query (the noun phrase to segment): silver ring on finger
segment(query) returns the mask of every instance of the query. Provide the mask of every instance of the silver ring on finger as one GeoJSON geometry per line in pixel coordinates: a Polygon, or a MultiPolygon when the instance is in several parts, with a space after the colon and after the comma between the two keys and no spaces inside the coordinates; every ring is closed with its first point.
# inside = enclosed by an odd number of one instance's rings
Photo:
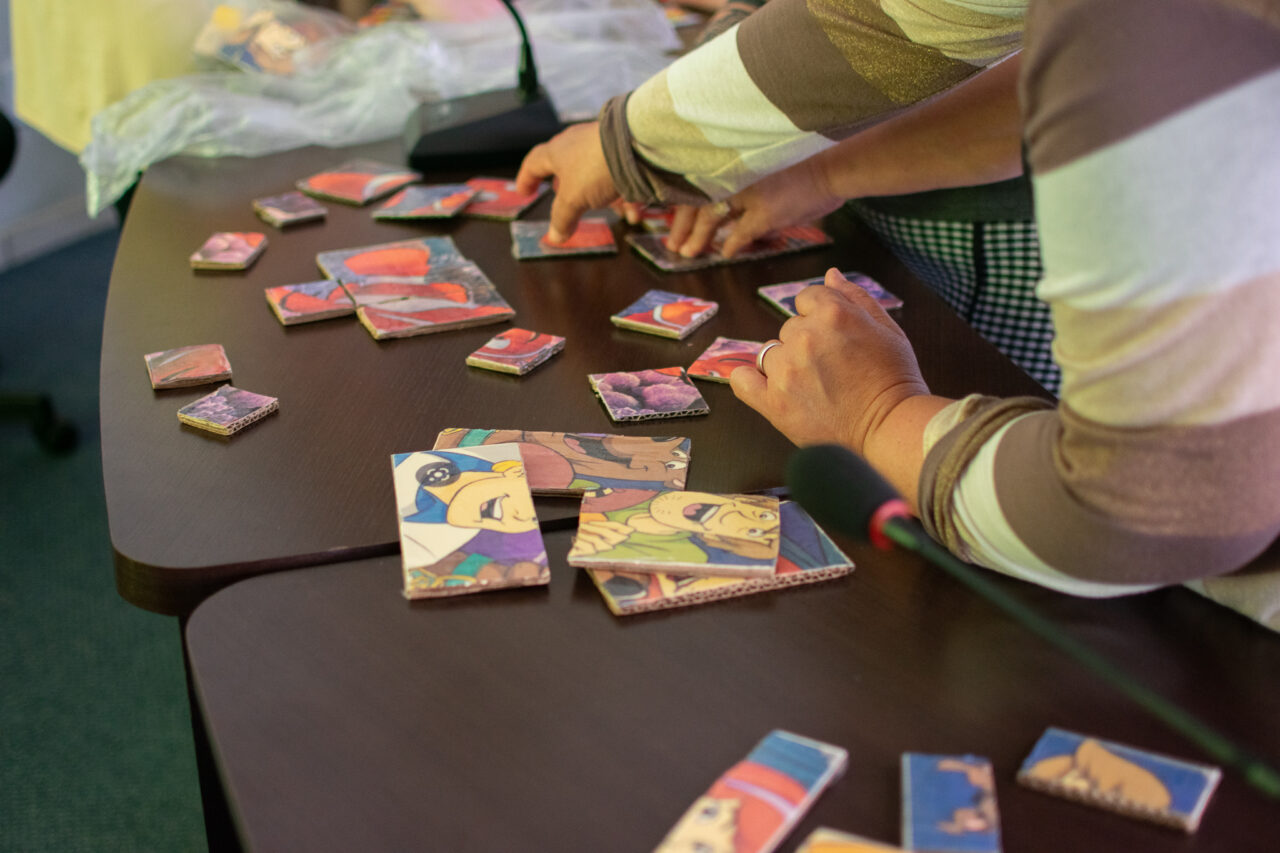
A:
{"type": "Polygon", "coordinates": [[[767,376],[764,366],[764,359],[769,350],[781,344],[780,340],[775,339],[766,342],[758,352],[756,358],[756,366],[760,373],[767,376]]]}

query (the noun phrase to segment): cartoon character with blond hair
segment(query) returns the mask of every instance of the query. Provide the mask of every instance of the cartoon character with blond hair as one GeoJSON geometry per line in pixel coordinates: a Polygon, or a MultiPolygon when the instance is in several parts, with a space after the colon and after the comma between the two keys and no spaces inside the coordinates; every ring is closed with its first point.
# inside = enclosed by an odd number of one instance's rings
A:
{"type": "Polygon", "coordinates": [[[780,538],[780,514],[777,498],[767,496],[678,491],[661,491],[632,506],[598,512],[590,499],[584,501],[572,555],[613,560],[643,560],[653,558],[689,563],[714,563],[730,566],[776,565],[780,538]]]}

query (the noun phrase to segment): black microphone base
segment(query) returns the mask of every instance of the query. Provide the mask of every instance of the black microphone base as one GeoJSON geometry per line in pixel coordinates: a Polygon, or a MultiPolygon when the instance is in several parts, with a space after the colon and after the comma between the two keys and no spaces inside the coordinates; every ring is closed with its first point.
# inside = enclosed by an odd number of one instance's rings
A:
{"type": "Polygon", "coordinates": [[[411,115],[406,124],[404,139],[410,167],[420,172],[465,169],[518,162],[531,147],[545,141],[564,129],[545,91],[540,86],[535,96],[529,99],[518,88],[495,90],[453,100],[422,103],[411,115]]]}

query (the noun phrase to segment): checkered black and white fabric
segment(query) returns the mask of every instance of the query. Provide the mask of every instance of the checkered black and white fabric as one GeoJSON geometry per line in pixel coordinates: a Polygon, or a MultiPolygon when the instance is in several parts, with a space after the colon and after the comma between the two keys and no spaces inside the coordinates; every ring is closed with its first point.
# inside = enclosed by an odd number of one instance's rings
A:
{"type": "Polygon", "coordinates": [[[926,220],[885,214],[854,202],[849,207],[913,273],[932,287],[962,318],[1047,389],[1057,394],[1062,376],[1051,355],[1053,329],[1048,306],[1035,296],[1035,287],[1043,272],[1035,223],[1026,221],[980,223],[926,220]]]}

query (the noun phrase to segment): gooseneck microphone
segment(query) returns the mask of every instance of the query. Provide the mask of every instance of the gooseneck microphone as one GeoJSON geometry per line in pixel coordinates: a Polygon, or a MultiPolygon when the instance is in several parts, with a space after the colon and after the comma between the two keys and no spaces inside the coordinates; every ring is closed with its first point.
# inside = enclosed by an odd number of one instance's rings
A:
{"type": "Polygon", "coordinates": [[[791,496],[823,527],[888,548],[896,545],[920,555],[981,596],[1024,627],[1069,656],[1218,761],[1237,768],[1253,787],[1273,798],[1280,799],[1280,773],[1174,703],[1140,683],[1136,679],[983,576],[983,571],[963,563],[931,539],[913,518],[908,506],[888,483],[862,458],[839,445],[818,445],[798,450],[789,462],[787,480],[791,496]]]}
{"type": "Polygon", "coordinates": [[[441,101],[428,101],[420,104],[408,118],[403,137],[409,166],[427,174],[442,170],[461,170],[516,162],[534,146],[554,136],[563,126],[546,91],[540,86],[531,43],[523,20],[510,0],[501,1],[516,25],[520,36],[520,55],[517,71],[517,86],[441,101]]]}

